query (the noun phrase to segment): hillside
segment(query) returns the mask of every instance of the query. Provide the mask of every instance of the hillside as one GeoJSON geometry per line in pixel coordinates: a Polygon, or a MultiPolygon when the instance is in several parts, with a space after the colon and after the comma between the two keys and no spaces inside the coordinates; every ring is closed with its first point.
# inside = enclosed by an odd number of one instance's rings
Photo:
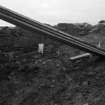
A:
{"type": "MultiPolygon", "coordinates": [[[[84,52],[55,40],[43,35],[39,33],[33,33],[22,29],[18,27],[15,27],[11,29],[10,27],[5,27],[0,30],[0,66],[0,104],[3,105],[104,105],[105,103],[105,61],[98,60],[94,62],[90,59],[83,59],[72,62],[69,57],[73,56],[78,55],[84,52]],[[39,43],[43,43],[45,44],[44,53],[42,54],[38,53],[38,45],[39,43]]],[[[74,28],[70,28],[72,26],[67,25],[69,28],[64,30],[63,31],[81,38],[89,43],[90,43],[96,46],[104,49],[104,43],[105,37],[104,32],[102,34],[102,30],[105,31],[103,30],[101,26],[101,31],[98,30],[98,26],[96,26],[86,25],[89,27],[84,29],[82,25],[82,32],[80,27],[72,24],[74,26],[79,27],[79,30],[74,28]]],[[[58,29],[57,25],[53,27],[55,27],[58,29]]]]}

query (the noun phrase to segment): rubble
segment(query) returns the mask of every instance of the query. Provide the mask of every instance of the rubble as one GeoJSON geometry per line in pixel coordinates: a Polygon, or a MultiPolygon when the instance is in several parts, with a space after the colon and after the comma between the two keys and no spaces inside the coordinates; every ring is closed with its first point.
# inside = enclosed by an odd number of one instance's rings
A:
{"type": "MultiPolygon", "coordinates": [[[[90,60],[86,59],[80,59],[74,62],[70,61],[70,57],[84,53],[84,52],[66,45],[62,43],[45,37],[36,33],[31,33],[16,27],[10,31],[10,30],[6,28],[7,32],[9,30],[8,38],[12,37],[12,40],[9,42],[12,42],[11,46],[5,45],[7,46],[2,46],[0,50],[0,63],[1,61],[0,68],[0,104],[3,105],[104,105],[105,101],[105,67],[105,61],[98,61],[94,62],[90,60]],[[39,53],[38,52],[38,43],[40,43],[43,42],[45,46],[44,47],[43,55],[39,53]]],[[[91,35],[93,39],[87,35],[81,38],[88,41],[93,40],[96,44],[96,38],[98,43],[101,38],[99,39],[96,34],[96,37],[91,35]]],[[[2,34],[0,33],[1,38],[5,37],[1,35],[4,33],[2,32],[6,32],[1,30],[2,34]]],[[[101,47],[101,42],[100,45],[101,47]]]]}

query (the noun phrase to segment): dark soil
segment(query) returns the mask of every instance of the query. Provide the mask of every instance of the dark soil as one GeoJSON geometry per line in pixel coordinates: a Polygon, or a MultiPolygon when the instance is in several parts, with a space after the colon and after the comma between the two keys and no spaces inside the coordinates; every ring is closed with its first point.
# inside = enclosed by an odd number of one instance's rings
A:
{"type": "MultiPolygon", "coordinates": [[[[93,61],[91,57],[91,59],[83,59],[72,62],[70,59],[71,56],[79,55],[82,51],[52,40],[48,38],[43,42],[47,42],[45,44],[44,54],[43,55],[38,53],[37,50],[37,46],[35,49],[32,47],[20,47],[16,48],[17,45],[18,46],[21,46],[21,44],[19,45],[18,42],[16,46],[10,47],[6,47],[3,49],[1,49],[0,58],[0,90],[0,105],[104,105],[105,103],[105,61],[93,61]]],[[[36,45],[40,42],[38,39],[41,40],[38,37],[36,45]]],[[[16,32],[12,31],[17,35],[16,32]]],[[[18,37],[20,36],[15,36],[18,37]]]]}

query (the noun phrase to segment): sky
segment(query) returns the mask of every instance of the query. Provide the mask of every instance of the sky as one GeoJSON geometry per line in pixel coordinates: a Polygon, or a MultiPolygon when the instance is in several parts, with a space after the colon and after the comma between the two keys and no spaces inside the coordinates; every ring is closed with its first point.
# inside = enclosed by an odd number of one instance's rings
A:
{"type": "MultiPolygon", "coordinates": [[[[99,22],[101,20],[105,20],[105,0],[0,0],[0,5],[3,6],[4,6],[15,11],[31,18],[41,22],[49,24],[54,25],[58,23],[80,23],[87,22],[91,24],[95,24],[99,22]]],[[[2,21],[0,21],[0,25],[5,25],[6,23],[2,21]]]]}

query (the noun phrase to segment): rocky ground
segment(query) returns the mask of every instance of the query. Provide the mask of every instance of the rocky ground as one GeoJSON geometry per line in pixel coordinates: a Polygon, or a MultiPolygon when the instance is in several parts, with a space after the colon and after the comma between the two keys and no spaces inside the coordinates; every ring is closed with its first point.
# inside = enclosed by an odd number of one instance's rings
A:
{"type": "Polygon", "coordinates": [[[47,38],[41,38],[37,36],[37,41],[33,42],[36,46],[32,47],[32,42],[30,45],[31,47],[27,47],[27,42],[28,41],[32,40],[32,38],[23,37],[22,31],[19,33],[17,33],[16,30],[11,32],[16,36],[9,39],[12,39],[9,43],[13,41],[14,43],[14,39],[16,40],[15,44],[16,45],[11,47],[12,43],[11,43],[9,47],[8,48],[5,44],[1,50],[0,57],[1,55],[0,64],[0,105],[104,105],[105,103],[105,61],[99,60],[93,61],[92,58],[88,59],[83,59],[72,62],[69,57],[74,56],[82,53],[84,52],[79,50],[63,44],[63,43],[55,41],[51,39],[47,38]],[[37,45],[40,41],[41,39],[45,44],[44,54],[41,54],[37,52],[37,46],[37,45]],[[24,47],[22,47],[19,46],[24,45],[24,47]],[[26,44],[25,42],[23,40],[26,40],[26,44]],[[25,43],[23,45],[22,41],[25,43]]]}

